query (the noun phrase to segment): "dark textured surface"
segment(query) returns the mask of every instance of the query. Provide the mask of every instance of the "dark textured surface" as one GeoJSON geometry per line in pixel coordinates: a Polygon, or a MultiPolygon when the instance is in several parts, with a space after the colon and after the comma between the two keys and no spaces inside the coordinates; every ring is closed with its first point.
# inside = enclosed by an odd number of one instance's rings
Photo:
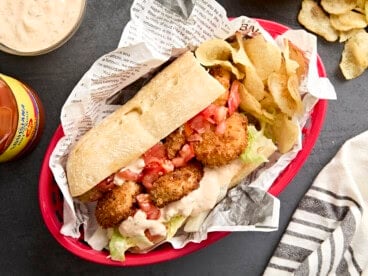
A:
{"type": "MultiPolygon", "coordinates": [[[[38,208],[38,178],[41,162],[49,141],[59,123],[60,109],[73,87],[96,58],[116,47],[122,30],[129,19],[129,9],[132,1],[105,1],[89,0],[86,15],[80,28],[73,38],[62,47],[54,52],[38,57],[18,57],[0,53],[0,72],[16,77],[30,84],[38,93],[46,108],[47,120],[45,132],[39,145],[33,152],[23,159],[16,162],[0,165],[0,242],[0,270],[2,275],[13,274],[17,275],[63,273],[94,275],[98,274],[147,275],[261,275],[286,226],[289,219],[299,200],[311,184],[316,175],[335,154],[344,141],[368,128],[367,111],[368,102],[367,73],[353,81],[345,81],[339,71],[338,66],[343,45],[336,43],[327,43],[318,37],[318,50],[331,81],[335,85],[338,97],[337,101],[330,102],[325,124],[318,141],[306,163],[281,196],[280,230],[272,233],[235,233],[210,246],[195,253],[176,260],[151,266],[131,268],[120,268],[106,267],[87,262],[76,257],[58,245],[44,225],[38,208]]],[[[262,0],[233,0],[231,1],[220,1],[228,11],[229,16],[245,15],[277,21],[293,28],[301,28],[296,19],[301,1],[280,0],[276,1],[262,0]]]]}

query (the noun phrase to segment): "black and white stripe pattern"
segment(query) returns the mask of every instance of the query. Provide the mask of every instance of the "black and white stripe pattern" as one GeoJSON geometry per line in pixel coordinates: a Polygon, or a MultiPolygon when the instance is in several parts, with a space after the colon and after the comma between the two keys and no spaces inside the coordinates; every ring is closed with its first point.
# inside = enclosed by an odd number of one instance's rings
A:
{"type": "Polygon", "coordinates": [[[345,143],[345,144],[336,156],[319,175],[313,185],[301,200],[284,234],[263,275],[368,275],[368,216],[367,212],[368,196],[368,131],[345,143]]]}

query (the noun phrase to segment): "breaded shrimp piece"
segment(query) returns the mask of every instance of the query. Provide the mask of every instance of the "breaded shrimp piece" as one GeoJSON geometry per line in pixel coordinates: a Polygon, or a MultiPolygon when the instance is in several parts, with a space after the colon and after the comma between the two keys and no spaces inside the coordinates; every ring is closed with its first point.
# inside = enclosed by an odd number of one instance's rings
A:
{"type": "Polygon", "coordinates": [[[166,148],[168,157],[170,159],[174,158],[186,142],[186,138],[184,132],[181,128],[178,128],[178,129],[171,133],[166,139],[164,144],[166,148]]]}
{"type": "Polygon", "coordinates": [[[156,206],[160,208],[166,205],[171,202],[179,200],[186,195],[199,187],[199,183],[203,175],[203,169],[201,165],[197,162],[192,162],[185,166],[180,168],[175,169],[174,171],[166,174],[162,176],[154,182],[151,190],[149,191],[152,199],[156,206]]]}
{"type": "Polygon", "coordinates": [[[227,70],[220,66],[215,66],[217,67],[212,67],[210,70],[210,74],[215,78],[228,90],[230,87],[230,85],[231,73],[227,70]]]}
{"type": "Polygon", "coordinates": [[[218,66],[210,69],[210,74],[220,82],[224,87],[227,91],[220,96],[214,103],[215,104],[219,106],[224,106],[226,103],[228,99],[230,86],[231,77],[231,73],[227,70],[221,67],[222,66],[218,66]]]}
{"type": "Polygon", "coordinates": [[[113,189],[105,194],[102,198],[98,200],[95,212],[95,215],[98,223],[104,228],[108,228],[116,226],[121,222],[133,214],[135,210],[134,205],[136,201],[136,197],[141,191],[141,186],[135,182],[129,181],[120,186],[117,186],[113,189]]]}
{"type": "Polygon", "coordinates": [[[220,135],[216,134],[214,129],[212,128],[202,134],[202,141],[193,143],[196,159],[203,163],[204,166],[213,167],[224,165],[239,157],[240,154],[244,151],[248,144],[247,123],[247,118],[242,114],[235,112],[233,115],[226,119],[226,129],[224,133],[220,135]]]}

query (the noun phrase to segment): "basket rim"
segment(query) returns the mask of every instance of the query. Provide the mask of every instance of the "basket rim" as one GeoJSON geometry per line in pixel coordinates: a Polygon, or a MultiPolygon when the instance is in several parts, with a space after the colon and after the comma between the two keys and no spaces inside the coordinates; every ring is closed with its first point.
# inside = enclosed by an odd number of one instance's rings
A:
{"type": "MultiPolygon", "coordinates": [[[[215,232],[209,233],[207,239],[199,243],[190,243],[181,249],[174,249],[169,245],[165,245],[143,255],[127,253],[125,262],[115,262],[107,258],[107,253],[94,250],[76,239],[62,235],[60,232],[61,225],[56,219],[54,214],[50,208],[53,203],[50,194],[51,190],[51,186],[54,180],[52,173],[49,167],[49,161],[53,150],[61,137],[63,137],[63,131],[61,125],[59,125],[53,135],[44,156],[40,172],[39,183],[39,207],[44,221],[51,235],[56,239],[58,243],[68,251],[81,258],[91,262],[113,266],[137,266],[153,264],[172,260],[189,254],[204,248],[227,236],[231,232],[215,232]]],[[[271,186],[269,192],[276,196],[282,192],[298,172],[308,157],[317,140],[325,119],[328,105],[328,100],[319,100],[314,107],[310,117],[312,122],[308,135],[303,139],[303,147],[298,153],[294,160],[289,164],[271,186]]],[[[255,18],[260,24],[264,28],[273,35],[277,36],[290,28],[277,22],[258,18],[255,18]]],[[[325,68],[319,56],[317,56],[317,65],[319,74],[322,78],[326,76],[325,68]]]]}

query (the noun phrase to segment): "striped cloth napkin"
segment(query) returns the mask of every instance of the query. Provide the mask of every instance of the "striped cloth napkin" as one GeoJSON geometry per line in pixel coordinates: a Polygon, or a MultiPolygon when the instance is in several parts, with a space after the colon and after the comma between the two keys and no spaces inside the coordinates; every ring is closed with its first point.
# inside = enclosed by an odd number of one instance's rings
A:
{"type": "Polygon", "coordinates": [[[309,190],[302,199],[293,215],[289,224],[264,273],[265,276],[274,275],[368,275],[368,130],[346,142],[332,160],[320,173],[309,190]]]}

